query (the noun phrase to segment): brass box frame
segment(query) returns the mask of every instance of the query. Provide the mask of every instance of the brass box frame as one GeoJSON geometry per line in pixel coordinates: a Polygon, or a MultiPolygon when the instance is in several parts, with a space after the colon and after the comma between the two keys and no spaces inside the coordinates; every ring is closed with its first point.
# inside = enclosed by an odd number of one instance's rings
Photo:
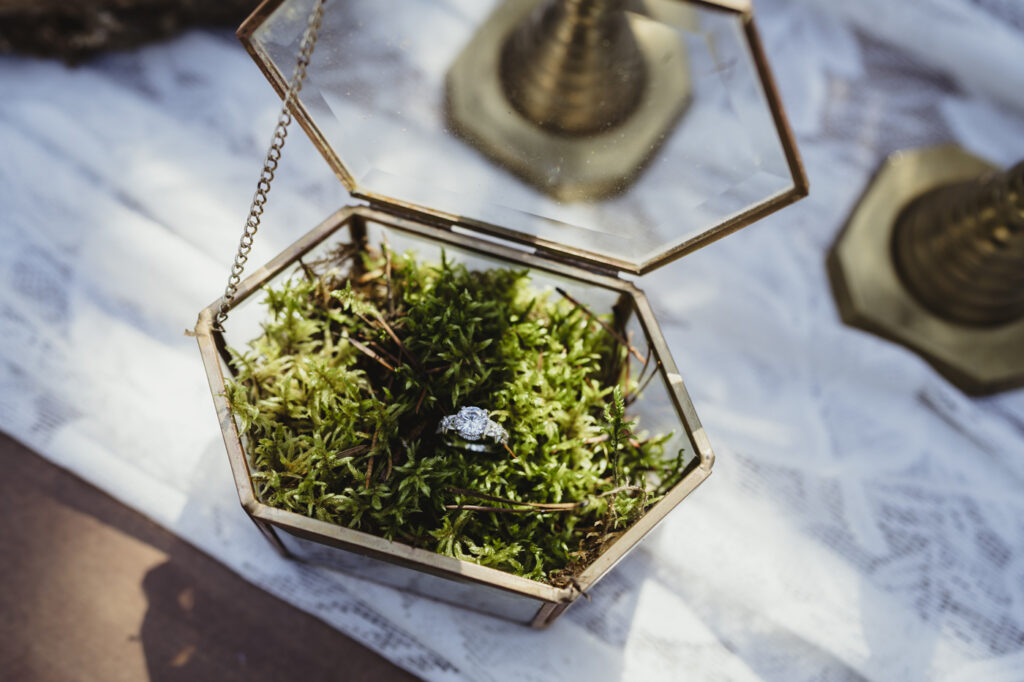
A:
{"type": "MultiPolygon", "coordinates": [[[[240,284],[233,306],[248,299],[305,254],[346,228],[355,236],[370,222],[404,233],[619,293],[642,328],[693,458],[679,483],[584,570],[572,588],[556,587],[269,506],[257,500],[242,439],[225,397],[225,378],[230,372],[223,335],[212,323],[224,299],[218,299],[200,313],[196,333],[241,505],[265,537],[283,556],[309,555],[302,548],[315,547],[321,555],[367,561],[353,572],[430,597],[473,608],[539,628],[547,627],[581,596],[594,586],[711,473],[714,455],[645,294],[631,282],[618,277],[621,273],[644,274],[748,225],[808,195],[808,182],[757,32],[749,0],[687,0],[691,3],[735,15],[740,19],[793,180],[792,189],[765,200],[639,266],[509,230],[503,227],[362,190],[318,129],[300,100],[292,101],[291,112],[351,195],[370,204],[342,208],[240,284]],[[457,598],[444,585],[457,586],[457,598]],[[515,243],[525,244],[529,251],[511,246],[515,243]]],[[[265,0],[237,31],[240,39],[279,95],[283,98],[287,87],[286,76],[260,57],[251,39],[256,30],[285,0],[265,0]]]]}
{"type": "MultiPolygon", "coordinates": [[[[458,583],[464,587],[458,598],[461,605],[526,623],[538,629],[547,626],[599,580],[710,474],[714,456],[645,294],[630,282],[555,262],[530,253],[363,206],[349,206],[338,211],[242,282],[233,305],[246,301],[305,254],[346,229],[354,236],[362,233],[367,222],[460,249],[617,292],[632,303],[632,309],[647,338],[691,451],[696,455],[690,470],[679,483],[618,539],[578,577],[576,588],[559,588],[514,575],[269,506],[257,499],[242,438],[226,398],[226,377],[230,372],[223,334],[212,326],[223,299],[219,299],[201,312],[195,330],[240,501],[247,514],[273,546],[284,556],[295,556],[293,538],[299,538],[458,583]],[[521,617],[522,605],[536,602],[536,609],[527,620],[521,617]],[[497,609],[488,607],[495,590],[504,597],[497,609]]],[[[417,584],[413,573],[402,587],[438,599],[432,588],[417,584]]],[[[380,581],[372,566],[367,566],[368,577],[380,581]]]]}

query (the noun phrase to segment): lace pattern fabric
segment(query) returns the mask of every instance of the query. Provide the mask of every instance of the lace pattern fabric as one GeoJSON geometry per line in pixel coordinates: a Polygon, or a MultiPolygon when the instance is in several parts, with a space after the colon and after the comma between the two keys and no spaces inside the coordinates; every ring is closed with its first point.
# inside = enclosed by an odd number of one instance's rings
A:
{"type": "MultiPolygon", "coordinates": [[[[999,54],[1004,74],[1024,45],[1020,4],[997,0],[868,0],[842,4],[819,0],[761,0],[758,20],[811,177],[812,194],[801,203],[643,280],[717,454],[716,474],[591,594],[544,634],[276,557],[239,509],[194,343],[180,332],[219,291],[278,103],[231,35],[200,32],[132,54],[106,57],[75,69],[20,57],[0,59],[0,150],[0,240],[0,428],[176,532],[262,587],[319,617],[427,680],[680,679],[801,682],[878,680],[1019,682],[1024,661],[1024,391],[973,401],[954,391],[916,355],[839,323],[823,266],[825,253],[876,164],[893,149],[954,139],[1004,165],[1024,157],[1024,109],[1015,93],[995,92],[989,56],[999,54]],[[954,68],[927,37],[944,36],[944,51],[967,50],[954,68]]],[[[291,139],[253,260],[262,263],[344,201],[339,187],[303,135],[291,139]]]]}

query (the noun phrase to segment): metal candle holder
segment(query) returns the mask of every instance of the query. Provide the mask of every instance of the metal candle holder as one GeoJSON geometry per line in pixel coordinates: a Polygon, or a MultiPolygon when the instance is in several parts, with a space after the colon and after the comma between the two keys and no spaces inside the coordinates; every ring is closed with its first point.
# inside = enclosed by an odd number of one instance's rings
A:
{"type": "Polygon", "coordinates": [[[646,89],[648,66],[625,11],[637,9],[635,0],[553,0],[538,5],[507,39],[501,52],[500,75],[507,100],[524,116],[546,130],[567,135],[592,135],[620,124],[636,110],[646,89]]]}
{"type": "Polygon", "coordinates": [[[449,121],[452,129],[501,165],[552,196],[565,201],[595,199],[623,192],[660,146],[688,103],[691,87],[685,46],[678,34],[645,17],[637,0],[511,0],[499,6],[461,53],[449,71],[447,89],[449,121]]]}
{"type": "Polygon", "coordinates": [[[967,394],[982,395],[1024,385],[1024,162],[1005,172],[953,145],[897,153],[887,160],[867,190],[830,253],[828,264],[840,313],[846,322],[914,349],[967,394]]]}

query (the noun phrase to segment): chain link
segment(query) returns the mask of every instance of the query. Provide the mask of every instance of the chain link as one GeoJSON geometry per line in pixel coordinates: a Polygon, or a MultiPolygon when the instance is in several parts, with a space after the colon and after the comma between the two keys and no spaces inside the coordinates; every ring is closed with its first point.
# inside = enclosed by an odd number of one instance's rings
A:
{"type": "Polygon", "coordinates": [[[274,131],[245,224],[219,310],[214,321],[214,329],[222,331],[238,289],[260,222],[286,139],[289,125],[292,121],[291,106],[302,88],[322,23],[325,0],[316,0],[301,42],[300,52],[286,92],[279,118],[274,131]]]}

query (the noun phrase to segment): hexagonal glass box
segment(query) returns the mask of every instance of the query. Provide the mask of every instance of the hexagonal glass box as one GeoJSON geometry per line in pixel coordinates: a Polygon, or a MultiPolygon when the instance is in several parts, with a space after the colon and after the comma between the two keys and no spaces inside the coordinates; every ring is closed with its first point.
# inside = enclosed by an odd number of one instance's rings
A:
{"type": "MultiPolygon", "coordinates": [[[[340,210],[240,285],[225,332],[213,328],[221,300],[202,311],[196,331],[242,505],[269,541],[284,554],[537,627],[545,627],[593,585],[710,473],[713,455],[648,302],[632,278],[675,259],[806,195],[807,184],[758,40],[749,5],[742,0],[700,1],[660,0],[328,0],[306,82],[291,110],[358,204],[340,210]],[[340,242],[379,243],[383,238],[397,251],[412,249],[426,262],[445,257],[475,269],[513,264],[527,269],[538,287],[559,287],[597,313],[609,313],[643,356],[649,353],[658,372],[629,410],[646,432],[673,434],[665,452],[685,451],[679,482],[587,567],[571,589],[557,587],[268,506],[256,498],[243,438],[225,397],[225,377],[231,374],[226,347],[240,347],[260,332],[259,290],[340,242]]],[[[239,30],[241,39],[282,97],[315,0],[267,0],[239,30]]]]}

